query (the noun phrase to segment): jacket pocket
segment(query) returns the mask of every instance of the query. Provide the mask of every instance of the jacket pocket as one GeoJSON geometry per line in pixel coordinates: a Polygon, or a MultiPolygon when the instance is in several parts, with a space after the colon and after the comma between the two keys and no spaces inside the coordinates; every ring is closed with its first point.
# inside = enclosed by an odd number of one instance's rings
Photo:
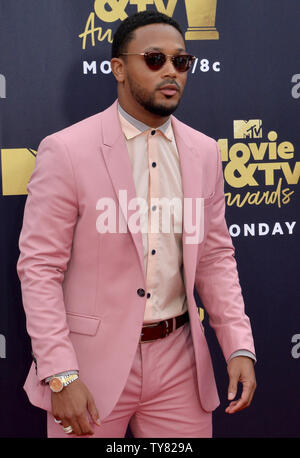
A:
{"type": "Polygon", "coordinates": [[[88,335],[92,336],[95,335],[98,329],[100,322],[101,321],[99,317],[93,316],[81,315],[67,312],[67,321],[69,328],[71,332],[76,333],[88,335]]]}

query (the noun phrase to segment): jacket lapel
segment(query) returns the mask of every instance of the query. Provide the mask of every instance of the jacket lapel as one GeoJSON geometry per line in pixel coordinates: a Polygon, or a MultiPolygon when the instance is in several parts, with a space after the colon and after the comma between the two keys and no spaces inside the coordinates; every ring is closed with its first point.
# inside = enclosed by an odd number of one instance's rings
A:
{"type": "MultiPolygon", "coordinates": [[[[117,101],[103,113],[102,124],[102,137],[103,145],[102,149],[103,157],[115,191],[118,200],[121,213],[125,219],[124,230],[129,231],[131,235],[136,248],[141,269],[146,283],[146,279],[144,265],[144,258],[142,236],[141,231],[136,232],[132,231],[128,222],[133,214],[137,211],[128,209],[128,203],[137,197],[132,171],[131,165],[125,139],[122,131],[118,115],[117,106],[117,101]]],[[[138,219],[137,225],[140,223],[138,219]]]]}
{"type": "Polygon", "coordinates": [[[198,250],[198,244],[202,241],[204,232],[204,199],[201,198],[203,186],[203,168],[193,145],[184,125],[172,115],[172,124],[180,161],[181,172],[183,192],[183,234],[182,239],[184,272],[185,276],[185,282],[187,289],[193,291],[196,267],[196,263],[198,250]],[[192,232],[192,225],[196,225],[198,235],[192,232]]]}

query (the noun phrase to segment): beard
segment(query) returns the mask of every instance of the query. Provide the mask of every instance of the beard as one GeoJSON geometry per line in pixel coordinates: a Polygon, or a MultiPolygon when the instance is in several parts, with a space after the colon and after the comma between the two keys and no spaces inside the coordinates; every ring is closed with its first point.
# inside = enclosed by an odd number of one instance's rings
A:
{"type": "MultiPolygon", "coordinates": [[[[169,116],[179,107],[180,99],[172,104],[168,106],[161,103],[155,102],[155,91],[151,93],[146,90],[140,85],[129,78],[128,79],[129,87],[131,93],[134,98],[144,109],[153,114],[164,117],[169,116]]],[[[174,84],[174,81],[170,80],[163,83],[165,84],[174,84]]]]}

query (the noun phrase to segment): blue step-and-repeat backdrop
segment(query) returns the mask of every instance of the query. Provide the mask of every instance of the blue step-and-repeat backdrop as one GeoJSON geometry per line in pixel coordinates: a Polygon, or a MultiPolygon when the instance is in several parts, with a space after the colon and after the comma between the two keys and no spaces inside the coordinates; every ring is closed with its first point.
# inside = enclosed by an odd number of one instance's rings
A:
{"type": "Polygon", "coordinates": [[[235,246],[241,284],[248,314],[252,324],[258,359],[256,366],[258,386],[253,403],[249,409],[232,416],[225,414],[227,387],[226,365],[213,332],[208,328],[207,335],[212,355],[222,405],[214,413],[214,437],[299,437],[300,387],[300,321],[299,230],[298,221],[300,200],[297,191],[300,167],[300,42],[299,37],[300,5],[298,0],[19,0],[0,0],[0,254],[0,397],[0,437],[46,437],[45,413],[30,405],[22,387],[31,363],[31,350],[16,269],[18,254],[18,241],[26,198],[26,185],[34,167],[38,145],[45,136],[106,108],[116,97],[116,86],[110,67],[110,46],[115,29],[129,14],[147,9],[157,9],[177,19],[185,32],[188,51],[197,57],[189,75],[185,95],[176,116],[184,122],[218,140],[222,152],[227,208],[227,223],[235,246]]]}

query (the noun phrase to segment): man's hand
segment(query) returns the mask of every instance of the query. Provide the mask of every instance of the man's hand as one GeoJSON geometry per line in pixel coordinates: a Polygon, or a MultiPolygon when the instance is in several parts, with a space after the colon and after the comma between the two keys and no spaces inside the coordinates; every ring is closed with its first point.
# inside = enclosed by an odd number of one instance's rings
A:
{"type": "Polygon", "coordinates": [[[246,356],[238,356],[232,358],[229,362],[227,368],[229,377],[228,400],[231,401],[229,405],[224,411],[230,414],[237,412],[246,408],[250,405],[257,385],[255,376],[253,360],[246,356]],[[240,398],[236,400],[232,400],[236,397],[237,391],[238,382],[242,382],[243,388],[242,393],[240,398]]]}
{"type": "Polygon", "coordinates": [[[56,420],[61,420],[61,425],[64,427],[72,426],[73,434],[79,435],[93,435],[94,433],[92,426],[89,420],[89,415],[95,424],[100,425],[100,421],[98,412],[93,397],[86,387],[79,378],[65,387],[64,387],[62,391],[58,393],[51,393],[52,413],[56,420]]]}

